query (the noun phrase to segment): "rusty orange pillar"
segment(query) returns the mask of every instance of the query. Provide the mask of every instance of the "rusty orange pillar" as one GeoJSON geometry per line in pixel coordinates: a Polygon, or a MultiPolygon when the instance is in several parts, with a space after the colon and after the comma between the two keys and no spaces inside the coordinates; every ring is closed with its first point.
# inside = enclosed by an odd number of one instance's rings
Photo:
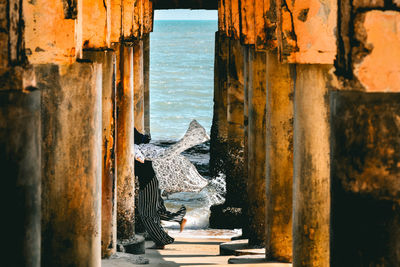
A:
{"type": "Polygon", "coordinates": [[[247,185],[248,205],[247,209],[248,223],[248,237],[250,246],[260,246],[264,247],[265,239],[265,205],[266,195],[265,191],[266,163],[266,83],[266,52],[256,52],[254,47],[249,47],[249,73],[248,104],[248,178],[247,185]]]}
{"type": "Polygon", "coordinates": [[[296,69],[296,77],[294,115],[294,153],[293,224],[293,266],[329,266],[330,252],[330,160],[330,131],[328,89],[328,75],[331,65],[305,64],[297,64],[296,69]]]}
{"type": "Polygon", "coordinates": [[[134,84],[134,124],[136,129],[141,133],[145,133],[144,122],[144,114],[145,110],[144,109],[145,105],[144,98],[144,65],[143,40],[139,40],[134,42],[133,51],[134,49],[133,60],[133,66],[134,78],[133,76],[134,84]]]}
{"type": "Polygon", "coordinates": [[[270,260],[276,260],[286,262],[292,262],[292,202],[293,166],[293,105],[294,81],[292,77],[295,71],[294,66],[292,65],[280,63],[276,52],[267,52],[267,111],[266,130],[267,128],[266,138],[267,145],[266,166],[266,258],[270,260]]]}
{"type": "Polygon", "coordinates": [[[42,266],[101,266],[101,141],[102,137],[101,120],[102,71],[100,65],[91,63],[75,63],[70,65],[54,65],[50,64],[38,65],[35,69],[38,88],[42,91],[42,236],[42,266]]]}
{"type": "Polygon", "coordinates": [[[109,50],[105,51],[84,51],[83,55],[85,59],[88,59],[94,62],[102,64],[102,218],[102,223],[101,227],[102,237],[101,241],[102,247],[102,258],[108,258],[116,252],[116,228],[117,224],[116,219],[116,177],[115,170],[116,166],[115,157],[115,142],[116,138],[115,133],[115,107],[116,84],[115,80],[116,70],[116,60],[114,51],[109,50]]]}
{"type": "Polygon", "coordinates": [[[133,75],[133,48],[122,44],[121,43],[117,57],[119,78],[117,76],[117,164],[117,236],[119,240],[128,240],[134,238],[134,214],[135,204],[134,161],[132,157],[133,153],[134,137],[134,101],[133,96],[134,92],[133,75]]]}
{"type": "Polygon", "coordinates": [[[0,90],[0,165],[3,183],[1,193],[6,200],[2,201],[2,211],[4,215],[4,230],[3,237],[4,247],[3,251],[9,258],[4,260],[5,267],[8,261],[13,263],[7,266],[25,266],[40,267],[41,237],[41,180],[40,117],[40,90],[22,91],[22,88],[14,88],[7,90],[0,90]]]}
{"type": "Polygon", "coordinates": [[[150,34],[146,34],[143,38],[143,56],[144,88],[144,130],[146,134],[150,134],[150,34]]]}

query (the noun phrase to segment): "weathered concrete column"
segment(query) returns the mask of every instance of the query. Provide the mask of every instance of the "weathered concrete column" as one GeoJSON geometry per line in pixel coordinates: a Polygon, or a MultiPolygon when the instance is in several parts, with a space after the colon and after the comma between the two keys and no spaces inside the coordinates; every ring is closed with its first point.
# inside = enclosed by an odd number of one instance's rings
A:
{"type": "Polygon", "coordinates": [[[115,133],[116,91],[116,83],[115,79],[116,71],[116,63],[115,52],[111,50],[105,51],[84,51],[83,57],[97,63],[102,64],[102,195],[101,232],[102,258],[107,258],[116,252],[116,242],[117,238],[116,233],[117,226],[116,213],[117,202],[116,195],[116,175],[115,170],[116,166],[115,157],[115,142],[116,138],[115,133]]]}
{"type": "Polygon", "coordinates": [[[143,61],[144,83],[144,130],[146,134],[150,134],[150,34],[146,34],[143,38],[143,61]]]}
{"type": "Polygon", "coordinates": [[[266,54],[263,52],[256,52],[253,46],[249,48],[249,76],[248,101],[249,105],[248,110],[248,130],[249,134],[248,139],[248,180],[247,184],[248,206],[248,231],[249,245],[264,247],[265,239],[265,207],[266,195],[265,191],[266,163],[266,72],[266,54]]]}
{"type": "Polygon", "coordinates": [[[399,181],[400,163],[399,155],[400,151],[400,93],[370,93],[351,91],[335,91],[331,95],[332,141],[332,182],[331,186],[332,198],[332,228],[331,266],[398,266],[400,262],[400,185],[399,181]]]}
{"type": "Polygon", "coordinates": [[[134,75],[133,79],[134,83],[134,123],[135,127],[140,133],[144,133],[145,129],[144,128],[144,81],[143,48],[143,40],[139,40],[134,42],[133,51],[133,69],[134,75]]]}
{"type": "Polygon", "coordinates": [[[229,54],[228,81],[227,96],[227,115],[228,129],[227,148],[226,171],[226,189],[227,191],[225,205],[241,208],[243,208],[246,197],[246,177],[244,177],[244,49],[239,40],[232,40],[230,41],[229,54]]]}
{"type": "MultiPolygon", "coordinates": [[[[235,190],[235,184],[238,180],[237,174],[240,168],[233,167],[236,160],[243,163],[243,149],[234,149],[244,145],[239,141],[244,139],[243,120],[243,58],[237,57],[237,61],[230,67],[230,60],[236,60],[234,53],[230,51],[231,42],[236,42],[227,37],[224,33],[218,32],[216,34],[214,90],[214,110],[213,121],[211,129],[210,154],[210,176],[217,176],[221,174],[225,174],[227,178],[227,193],[225,203],[211,207],[210,226],[214,228],[241,228],[243,224],[243,220],[242,211],[238,204],[243,202],[243,195],[239,200],[238,195],[243,193],[235,190]],[[231,115],[230,113],[231,126],[228,123],[228,83],[229,76],[233,76],[230,79],[232,87],[231,92],[231,115]],[[242,78],[240,82],[236,71],[236,63],[240,64],[242,69],[240,74],[242,78]],[[231,144],[228,148],[228,136],[229,128],[231,128],[231,144]],[[241,103],[241,108],[236,109],[235,104],[241,103]],[[232,157],[228,156],[228,150],[230,148],[232,157]],[[242,138],[236,138],[235,134],[239,134],[242,138]],[[236,97],[235,92],[239,92],[239,98],[236,97]]],[[[240,47],[239,41],[237,41],[236,48],[240,47]]],[[[243,57],[243,51],[240,56],[243,57]]],[[[238,178],[243,179],[243,177],[238,178]]]]}
{"type": "Polygon", "coordinates": [[[101,266],[101,139],[102,135],[101,126],[101,119],[102,71],[100,65],[89,63],[75,63],[70,65],[55,65],[49,64],[36,66],[35,69],[38,88],[42,91],[42,165],[43,169],[42,184],[42,266],[101,266]]]}
{"type": "Polygon", "coordinates": [[[4,216],[4,253],[10,257],[5,262],[10,261],[10,266],[40,266],[41,232],[41,196],[40,125],[40,90],[25,91],[19,90],[0,91],[0,166],[3,180],[2,191],[2,209],[4,216]]]}
{"type": "Polygon", "coordinates": [[[215,37],[215,48],[214,83],[214,105],[213,120],[211,129],[210,152],[210,176],[217,176],[220,172],[225,173],[225,165],[226,161],[225,156],[227,147],[226,144],[228,128],[227,123],[227,75],[228,65],[229,43],[229,39],[220,32],[216,32],[215,37]]]}
{"type": "Polygon", "coordinates": [[[293,201],[292,197],[293,181],[293,96],[294,84],[293,75],[295,71],[295,66],[287,64],[283,64],[278,61],[278,56],[276,52],[267,52],[267,108],[266,133],[266,201],[266,258],[270,260],[276,260],[286,262],[292,262],[292,205],[293,201]]]}
{"type": "Polygon", "coordinates": [[[134,135],[134,104],[133,96],[134,92],[133,77],[133,48],[121,44],[117,57],[119,76],[117,76],[117,235],[118,239],[123,240],[134,238],[134,215],[135,201],[134,166],[134,162],[132,158],[133,153],[134,135]]]}
{"type": "MultiPolygon", "coordinates": [[[[243,68],[244,74],[244,99],[243,110],[244,124],[243,122],[244,128],[244,138],[243,145],[244,143],[243,158],[243,165],[244,163],[243,171],[243,175],[248,179],[249,154],[248,143],[249,130],[248,126],[249,112],[249,99],[250,75],[249,68],[250,64],[249,57],[250,49],[247,44],[244,48],[244,70],[243,68]]],[[[248,206],[247,200],[248,202],[247,191],[247,179],[245,185],[246,186],[245,190],[246,196],[242,210],[242,214],[244,215],[244,224],[242,227],[242,237],[247,237],[249,234],[247,215],[248,213],[248,206]]]]}
{"type": "Polygon", "coordinates": [[[327,77],[331,65],[314,65],[298,64],[296,68],[295,102],[294,109],[294,154],[293,223],[293,266],[316,266],[320,267],[329,266],[329,260],[330,256],[329,249],[330,207],[330,138],[329,107],[327,77]]]}

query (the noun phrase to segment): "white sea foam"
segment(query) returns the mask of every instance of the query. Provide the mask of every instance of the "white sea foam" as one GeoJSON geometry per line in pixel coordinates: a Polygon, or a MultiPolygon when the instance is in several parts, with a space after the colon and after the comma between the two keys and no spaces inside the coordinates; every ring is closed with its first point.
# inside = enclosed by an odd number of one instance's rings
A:
{"type": "MultiPolygon", "coordinates": [[[[178,209],[182,205],[186,205],[187,211],[185,218],[187,219],[186,229],[205,229],[209,227],[210,206],[221,204],[226,200],[223,197],[226,191],[225,174],[221,174],[213,179],[211,179],[208,186],[198,193],[190,192],[182,192],[169,195],[165,202],[167,209],[173,211],[178,209]]],[[[171,229],[178,229],[180,225],[175,222],[163,222],[164,227],[171,229]]]]}

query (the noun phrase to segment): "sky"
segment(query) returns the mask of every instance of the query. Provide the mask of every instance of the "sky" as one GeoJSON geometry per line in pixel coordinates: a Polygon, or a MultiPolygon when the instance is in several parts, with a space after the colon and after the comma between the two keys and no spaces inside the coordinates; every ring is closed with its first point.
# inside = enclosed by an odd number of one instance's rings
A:
{"type": "Polygon", "coordinates": [[[155,10],[155,15],[154,19],[157,20],[217,20],[217,10],[198,10],[180,9],[176,9],[174,10],[155,10]]]}

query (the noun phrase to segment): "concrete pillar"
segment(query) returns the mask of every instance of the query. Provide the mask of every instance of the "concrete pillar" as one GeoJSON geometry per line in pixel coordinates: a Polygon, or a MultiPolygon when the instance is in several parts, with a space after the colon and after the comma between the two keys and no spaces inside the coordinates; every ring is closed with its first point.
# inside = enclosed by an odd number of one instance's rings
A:
{"type": "Polygon", "coordinates": [[[40,267],[41,233],[41,197],[40,124],[40,90],[31,91],[13,90],[2,91],[0,88],[0,166],[3,180],[2,191],[2,211],[4,215],[3,224],[4,229],[3,238],[4,248],[3,252],[9,257],[5,262],[10,261],[12,266],[29,266],[40,267]]]}
{"type": "Polygon", "coordinates": [[[226,187],[227,191],[225,205],[242,208],[246,197],[246,177],[244,177],[244,49],[239,40],[230,40],[229,53],[228,81],[227,92],[227,111],[228,133],[227,143],[226,176],[226,187]]]}
{"type": "Polygon", "coordinates": [[[400,186],[399,182],[400,162],[399,156],[400,150],[400,93],[370,93],[351,91],[336,91],[331,93],[332,143],[332,167],[331,190],[332,194],[331,261],[331,266],[398,266],[400,262],[400,206],[399,202],[400,186]]]}
{"type": "MultiPolygon", "coordinates": [[[[249,57],[249,53],[250,49],[249,46],[244,46],[244,70],[243,68],[244,76],[244,97],[243,112],[244,124],[243,122],[244,128],[244,134],[243,143],[244,147],[243,152],[243,176],[248,179],[248,171],[249,161],[248,154],[249,152],[248,145],[249,127],[248,129],[249,107],[249,99],[250,75],[249,68],[250,64],[249,57]]],[[[248,206],[247,200],[248,202],[247,189],[247,179],[245,185],[246,186],[245,190],[246,196],[242,210],[242,214],[244,215],[244,223],[242,227],[242,237],[246,238],[249,234],[248,223],[248,206]]]]}
{"type": "Polygon", "coordinates": [[[134,92],[133,77],[133,48],[124,45],[120,45],[119,52],[117,58],[119,73],[117,77],[117,158],[117,236],[119,240],[126,240],[134,237],[134,210],[135,206],[134,161],[132,157],[133,153],[134,135],[134,104],[133,96],[134,92]]]}
{"type": "Polygon", "coordinates": [[[143,61],[144,83],[144,130],[146,134],[150,134],[150,34],[146,34],[143,38],[143,61]]]}
{"type": "Polygon", "coordinates": [[[210,176],[217,176],[220,174],[226,174],[227,190],[225,203],[211,207],[210,223],[210,227],[214,228],[231,229],[243,227],[243,216],[241,207],[245,198],[243,194],[245,186],[245,179],[243,179],[243,141],[244,137],[243,120],[244,120],[243,113],[243,52],[239,41],[232,40],[221,32],[216,33],[214,96],[214,113],[211,131],[210,154],[210,176]],[[231,87],[230,94],[230,107],[228,107],[228,88],[231,87]],[[230,51],[230,46],[235,47],[230,51]],[[230,123],[227,122],[229,117],[230,123]],[[231,59],[233,63],[230,64],[231,59]]]}
{"type": "Polygon", "coordinates": [[[214,78],[214,105],[213,120],[211,129],[210,152],[210,176],[217,176],[220,172],[225,173],[225,156],[227,148],[226,144],[228,128],[227,125],[227,76],[228,64],[229,42],[228,38],[220,32],[216,32],[215,37],[215,55],[214,78]]]}
{"type": "Polygon", "coordinates": [[[283,64],[278,61],[278,56],[276,52],[267,52],[267,108],[266,133],[266,201],[266,258],[270,260],[276,260],[286,262],[292,262],[292,211],[293,159],[293,97],[294,83],[293,76],[295,72],[295,66],[287,64],[283,64]]]}
{"type": "Polygon", "coordinates": [[[115,171],[116,167],[115,156],[115,142],[116,138],[115,133],[115,120],[116,104],[115,100],[116,92],[116,63],[115,52],[111,50],[105,51],[84,51],[83,57],[93,62],[102,64],[102,151],[102,199],[101,232],[102,258],[107,258],[116,253],[116,229],[117,225],[116,216],[117,199],[116,198],[116,175],[115,171]]]}
{"type": "Polygon", "coordinates": [[[134,42],[133,51],[133,62],[133,66],[134,78],[133,76],[134,84],[134,123],[135,127],[140,133],[144,133],[145,129],[144,128],[144,74],[143,54],[143,40],[139,40],[134,42]]]}
{"type": "Polygon", "coordinates": [[[249,50],[249,76],[248,101],[249,105],[248,110],[248,129],[249,133],[248,140],[248,180],[247,184],[248,204],[248,231],[249,245],[264,247],[265,239],[265,207],[266,195],[265,191],[266,163],[266,72],[266,54],[263,52],[256,52],[252,46],[249,50]]]}
{"type": "Polygon", "coordinates": [[[330,207],[330,132],[327,75],[331,65],[324,65],[298,64],[296,68],[295,102],[294,109],[294,155],[293,222],[293,266],[316,266],[320,267],[329,266],[329,260],[330,256],[329,249],[330,207]]]}
{"type": "Polygon", "coordinates": [[[43,170],[42,181],[42,266],[101,266],[101,136],[101,101],[102,71],[100,65],[89,63],[75,63],[70,65],[38,65],[35,69],[38,87],[42,92],[42,164],[43,170]]]}

